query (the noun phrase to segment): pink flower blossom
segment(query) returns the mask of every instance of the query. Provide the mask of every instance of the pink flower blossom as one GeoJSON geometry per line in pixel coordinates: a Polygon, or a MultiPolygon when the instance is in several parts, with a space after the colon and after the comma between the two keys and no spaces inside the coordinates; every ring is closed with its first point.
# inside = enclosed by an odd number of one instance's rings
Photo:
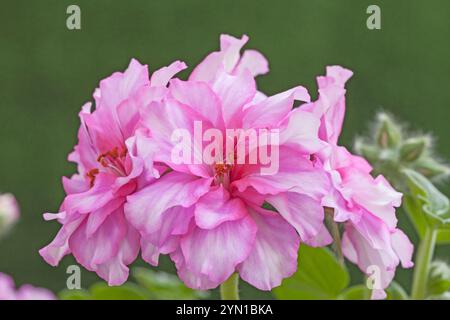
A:
{"type": "Polygon", "coordinates": [[[52,300],[57,299],[52,292],[46,289],[32,286],[33,285],[26,284],[22,286],[16,290],[13,279],[9,276],[0,272],[0,300],[52,300]]]}
{"type": "MultiPolygon", "coordinates": [[[[324,214],[321,199],[328,191],[330,182],[323,169],[315,167],[310,159],[311,154],[319,152],[326,144],[318,138],[319,117],[309,112],[293,108],[294,100],[309,101],[307,90],[300,86],[269,97],[257,91],[254,76],[268,72],[268,62],[258,51],[246,50],[241,57],[240,50],[249,38],[238,39],[222,34],[219,51],[211,53],[195,68],[187,82],[176,79],[170,81],[168,94],[160,101],[154,101],[142,111],[142,121],[157,149],[152,161],[166,165],[169,169],[154,182],[127,197],[125,215],[134,228],[140,231],[143,259],[157,266],[159,254],[168,254],[175,263],[180,278],[191,288],[208,289],[218,286],[235,272],[239,272],[241,278],[261,290],[270,290],[297,270],[297,252],[301,241],[314,245],[326,245],[332,240],[324,230],[323,222],[324,214]],[[218,129],[230,140],[225,129],[279,129],[279,166],[277,172],[269,175],[261,174],[262,163],[252,164],[239,164],[235,162],[235,154],[220,154],[223,160],[213,164],[197,163],[176,163],[171,156],[176,145],[170,134],[181,127],[194,135],[194,124],[200,120],[205,130],[218,129]],[[278,212],[262,208],[265,203],[270,203],[278,212]]],[[[238,149],[241,142],[233,140],[233,146],[238,149]]],[[[269,147],[274,147],[274,141],[269,141],[269,147]]]]}
{"type": "Polygon", "coordinates": [[[94,271],[111,285],[120,285],[128,278],[128,265],[136,259],[140,246],[140,235],[125,217],[124,206],[127,197],[149,183],[159,175],[157,166],[154,167],[151,158],[153,151],[151,145],[146,143],[145,132],[139,130],[140,108],[152,101],[159,101],[166,93],[168,80],[176,73],[185,68],[184,63],[176,62],[155,72],[149,80],[147,67],[133,59],[124,74],[117,72],[100,82],[100,86],[94,93],[96,109],[91,111],[91,103],[86,103],[80,112],[81,126],[78,133],[78,143],[68,159],[78,164],[78,173],[69,178],[63,178],[63,185],[67,195],[62,204],[58,214],[44,214],[47,220],[58,219],[62,226],[54,240],[39,253],[51,265],[56,266],[63,256],[71,253],[81,265],[90,271],[94,271]]]}
{"type": "Polygon", "coordinates": [[[4,194],[0,194],[0,236],[8,232],[11,228],[17,221],[20,215],[20,210],[17,202],[14,196],[8,192],[4,194]]]}
{"type": "Polygon", "coordinates": [[[334,221],[346,224],[342,241],[343,253],[349,260],[358,265],[363,272],[369,275],[379,270],[378,287],[374,287],[372,298],[384,298],[386,294],[383,289],[387,288],[394,276],[396,267],[400,264],[405,268],[414,266],[411,261],[413,246],[405,234],[397,228],[397,220],[395,214],[395,207],[400,207],[402,194],[394,190],[385,178],[381,175],[375,178],[371,176],[372,167],[363,158],[353,155],[345,148],[337,145],[338,138],[341,131],[345,110],[345,83],[351,77],[352,72],[341,67],[335,66],[327,68],[327,75],[323,77],[318,77],[319,99],[313,103],[301,107],[317,115],[321,115],[320,137],[329,143],[328,147],[324,149],[318,154],[317,165],[322,166],[328,173],[332,182],[332,191],[323,198],[322,205],[334,208],[334,221]]]}

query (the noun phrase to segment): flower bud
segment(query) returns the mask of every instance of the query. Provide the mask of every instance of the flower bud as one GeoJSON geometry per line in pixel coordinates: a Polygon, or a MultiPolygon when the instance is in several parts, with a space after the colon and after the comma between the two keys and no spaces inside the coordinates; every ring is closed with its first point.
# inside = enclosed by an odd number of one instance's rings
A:
{"type": "Polygon", "coordinates": [[[400,126],[394,123],[393,119],[385,113],[380,113],[377,117],[377,121],[376,140],[378,145],[383,148],[391,148],[397,146],[401,142],[402,136],[400,126]]]}
{"type": "Polygon", "coordinates": [[[6,233],[15,224],[19,217],[19,208],[17,202],[15,198],[12,194],[7,193],[5,194],[0,194],[0,236],[6,233]]]}
{"type": "Polygon", "coordinates": [[[405,141],[402,145],[400,149],[400,160],[407,162],[412,162],[420,158],[426,149],[430,144],[429,138],[425,137],[413,137],[415,138],[410,138],[405,141]]]}

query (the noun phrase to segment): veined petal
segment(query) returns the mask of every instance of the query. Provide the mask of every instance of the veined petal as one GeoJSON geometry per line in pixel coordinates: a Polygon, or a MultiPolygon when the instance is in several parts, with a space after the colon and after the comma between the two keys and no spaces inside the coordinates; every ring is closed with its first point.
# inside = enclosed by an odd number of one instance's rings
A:
{"type": "Polygon", "coordinates": [[[233,71],[237,74],[242,73],[246,68],[254,77],[265,74],[269,71],[269,64],[267,60],[259,51],[253,50],[245,50],[240,61],[233,71]]]}
{"type": "Polygon", "coordinates": [[[208,85],[204,82],[186,81],[175,79],[170,82],[170,93],[175,99],[184,105],[188,106],[200,114],[205,116],[215,127],[223,127],[221,104],[220,100],[208,85]]]}
{"type": "MultiPolygon", "coordinates": [[[[244,116],[242,121],[243,123],[243,128],[269,128],[278,127],[279,123],[286,117],[293,108],[294,100],[309,101],[310,97],[306,89],[302,85],[267,98],[253,105],[246,107],[244,116]]],[[[316,131],[318,130],[319,120],[315,119],[317,123],[316,131]]],[[[312,135],[315,132],[311,132],[312,135]]]]}
{"type": "Polygon", "coordinates": [[[253,246],[257,229],[251,217],[247,216],[238,220],[225,222],[212,229],[206,230],[195,227],[187,234],[181,238],[181,246],[186,266],[194,276],[199,275],[206,275],[211,282],[216,286],[228,279],[235,270],[236,266],[247,258],[253,246]]]}
{"type": "Polygon", "coordinates": [[[187,68],[187,66],[184,62],[180,61],[176,61],[166,67],[163,67],[154,72],[151,77],[150,81],[150,85],[153,86],[166,86],[171,78],[176,74],[181,71],[187,68]]]}
{"type": "Polygon", "coordinates": [[[238,198],[230,198],[229,192],[221,185],[220,185],[200,198],[195,207],[195,218],[197,226],[203,229],[212,229],[225,222],[237,220],[243,218],[247,213],[244,203],[238,198]]]}
{"type": "Polygon", "coordinates": [[[292,275],[297,270],[297,254],[300,242],[300,239],[294,228],[279,215],[273,212],[262,209],[253,208],[252,216],[257,226],[257,232],[255,242],[250,254],[238,268],[239,272],[241,278],[252,285],[261,290],[270,290],[275,287],[280,285],[283,279],[292,275]]]}
{"type": "Polygon", "coordinates": [[[306,242],[318,236],[324,226],[324,210],[319,201],[315,200],[312,198],[302,194],[290,192],[289,192],[267,197],[266,201],[276,208],[280,215],[296,229],[300,236],[301,242],[306,242]]]}
{"type": "Polygon", "coordinates": [[[223,119],[225,123],[225,127],[229,129],[232,128],[239,128],[242,118],[243,106],[252,100],[256,93],[256,84],[254,79],[250,73],[247,71],[239,75],[231,75],[225,72],[220,72],[212,86],[214,91],[221,101],[223,119]]]}
{"type": "Polygon", "coordinates": [[[280,145],[288,146],[294,149],[307,154],[317,153],[326,146],[326,143],[319,139],[318,132],[320,124],[320,119],[311,113],[304,111],[300,108],[297,108],[292,111],[283,121],[280,126],[280,145]]]}
{"type": "Polygon", "coordinates": [[[199,178],[192,175],[176,172],[169,172],[161,177],[158,181],[127,197],[127,202],[125,205],[125,213],[127,218],[134,227],[144,234],[150,234],[156,232],[162,226],[163,214],[166,210],[176,206],[189,207],[198,201],[200,197],[209,191],[212,179],[199,178]]]}
{"type": "Polygon", "coordinates": [[[274,195],[283,192],[291,191],[307,195],[318,200],[328,193],[330,186],[330,182],[328,177],[323,169],[314,167],[311,161],[305,158],[305,157],[289,148],[280,147],[279,167],[277,172],[269,175],[261,174],[261,166],[257,165],[244,165],[241,171],[241,179],[233,181],[232,186],[237,187],[241,193],[248,187],[253,187],[259,194],[270,194],[274,195]]]}
{"type": "Polygon", "coordinates": [[[89,270],[96,270],[98,265],[106,262],[117,255],[120,246],[127,232],[126,221],[121,210],[117,210],[108,216],[94,234],[89,237],[86,230],[87,226],[87,221],[85,220],[75,231],[69,239],[69,245],[72,253],[78,262],[89,270]]]}

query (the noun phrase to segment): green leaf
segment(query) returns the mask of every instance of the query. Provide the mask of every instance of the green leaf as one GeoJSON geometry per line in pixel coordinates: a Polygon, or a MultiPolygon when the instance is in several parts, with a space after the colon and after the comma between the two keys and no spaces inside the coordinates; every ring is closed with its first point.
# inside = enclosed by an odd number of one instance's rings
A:
{"type": "Polygon", "coordinates": [[[149,299],[149,295],[141,288],[136,285],[131,283],[127,283],[123,285],[119,286],[109,286],[105,283],[101,282],[93,285],[90,289],[92,299],[97,300],[144,300],[149,299]]]}
{"type": "Polygon", "coordinates": [[[430,267],[429,278],[428,283],[427,294],[430,296],[439,296],[445,293],[450,290],[450,266],[446,263],[442,261],[433,261],[430,267]]]}
{"type": "Polygon", "coordinates": [[[357,285],[348,288],[341,293],[338,297],[338,299],[343,300],[368,300],[370,299],[371,291],[366,286],[362,285],[357,285]]]}
{"type": "Polygon", "coordinates": [[[182,299],[189,300],[202,298],[206,298],[209,294],[207,292],[197,291],[191,289],[185,286],[176,276],[163,272],[157,272],[144,268],[135,268],[133,271],[133,276],[142,287],[146,288],[153,299],[182,299]]]}
{"type": "Polygon", "coordinates": [[[337,260],[328,248],[312,248],[302,244],[299,251],[298,264],[298,271],[291,277],[284,280],[281,286],[274,289],[273,292],[278,299],[337,299],[342,290],[348,286],[349,282],[349,275],[347,271],[337,260]]]}
{"type": "MultiPolygon", "coordinates": [[[[407,184],[412,194],[405,197],[405,206],[408,212],[413,216],[412,219],[415,223],[422,224],[427,223],[427,225],[436,228],[445,228],[450,227],[450,206],[449,199],[443,194],[425,177],[416,171],[408,169],[404,169],[403,172],[407,180],[407,184]]],[[[423,226],[419,226],[419,228],[423,228],[423,226]]]]}
{"type": "Polygon", "coordinates": [[[448,229],[441,229],[443,230],[438,230],[436,243],[439,244],[450,244],[450,230],[448,229]]]}
{"type": "MultiPolygon", "coordinates": [[[[404,196],[403,204],[420,238],[423,238],[426,229],[428,225],[428,222],[425,215],[422,212],[421,206],[416,204],[416,200],[409,196],[404,196]]],[[[450,244],[450,229],[441,229],[437,231],[437,236],[436,243],[439,244],[450,244]]]]}
{"type": "Polygon", "coordinates": [[[71,290],[65,289],[58,294],[59,299],[64,300],[88,300],[92,299],[91,295],[90,294],[87,290],[82,289],[78,290],[71,290]]]}

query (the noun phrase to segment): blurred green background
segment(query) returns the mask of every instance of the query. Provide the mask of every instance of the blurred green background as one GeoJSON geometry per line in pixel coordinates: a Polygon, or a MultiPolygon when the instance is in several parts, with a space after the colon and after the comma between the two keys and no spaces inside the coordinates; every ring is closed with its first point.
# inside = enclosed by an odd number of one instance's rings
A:
{"type": "MultiPolygon", "coordinates": [[[[27,282],[59,291],[65,287],[67,266],[75,262],[71,257],[65,258],[58,268],[49,267],[38,255],[38,249],[51,241],[59,228],[56,222],[43,222],[42,212],[56,212],[64,195],[61,186],[61,176],[74,174],[75,166],[65,160],[76,141],[76,134],[79,123],[77,115],[82,104],[89,100],[100,79],[125,68],[133,56],[154,70],[177,59],[184,60],[190,66],[194,66],[209,52],[218,48],[219,33],[228,33],[239,36],[245,33],[250,36],[249,48],[258,48],[270,61],[271,72],[257,81],[261,89],[270,94],[302,83],[316,96],[315,77],[324,73],[326,65],[339,64],[353,70],[355,74],[348,86],[347,115],[341,142],[350,147],[356,134],[365,133],[367,125],[377,111],[388,110],[420,131],[432,131],[437,138],[439,154],[450,160],[449,122],[450,114],[450,41],[450,0],[398,0],[394,1],[358,0],[271,1],[265,0],[176,1],[46,0],[37,1],[9,0],[0,3],[0,191],[14,193],[20,202],[22,217],[14,232],[0,242],[0,271],[13,275],[18,285],[27,282]],[[382,15],[382,29],[370,31],[366,26],[366,8],[371,4],[380,5],[382,15]],[[81,7],[81,30],[70,31],[66,27],[66,7],[75,3],[81,7]]],[[[243,284],[242,298],[266,298],[271,296],[243,284]]],[[[82,286],[86,287],[98,279],[94,273],[82,271],[82,286]]],[[[397,280],[409,289],[411,272],[400,270],[397,280]]],[[[405,217],[399,212],[401,225],[413,239],[417,238],[405,217]]],[[[450,246],[437,249],[437,256],[448,259],[450,246]]],[[[162,268],[171,271],[175,270],[168,259],[163,259],[162,268]]],[[[351,267],[355,282],[360,279],[359,272],[351,267]]],[[[450,195],[449,186],[442,189],[450,195]]],[[[185,78],[190,70],[180,75],[185,78]]]]}

